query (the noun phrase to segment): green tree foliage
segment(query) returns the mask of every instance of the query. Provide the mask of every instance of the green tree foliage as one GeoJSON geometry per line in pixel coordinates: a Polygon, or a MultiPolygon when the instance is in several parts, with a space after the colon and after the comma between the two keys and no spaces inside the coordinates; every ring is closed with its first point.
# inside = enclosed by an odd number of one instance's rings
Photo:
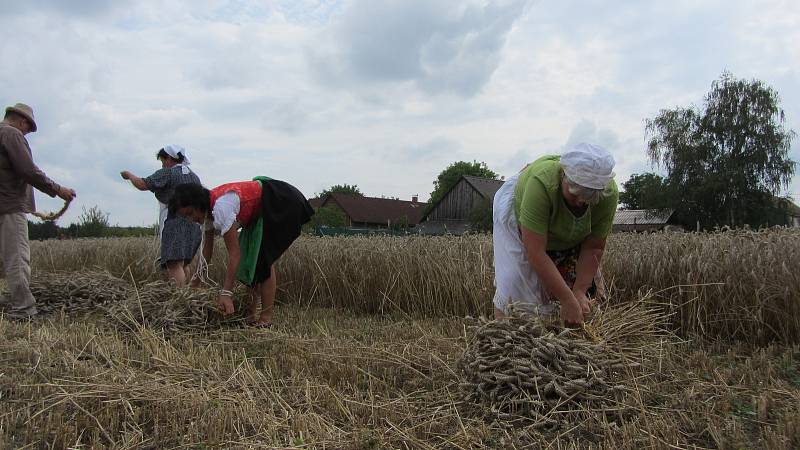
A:
{"type": "Polygon", "coordinates": [[[490,179],[498,179],[499,175],[487,167],[486,163],[474,161],[473,162],[459,161],[451,164],[438,175],[437,179],[433,182],[434,188],[430,195],[430,199],[428,203],[428,208],[430,208],[442,198],[446,192],[456,184],[462,176],[466,175],[490,179]]]}
{"type": "MultiPolygon", "coordinates": [[[[80,225],[73,223],[66,227],[60,227],[53,221],[47,221],[39,223],[28,221],[29,238],[32,240],[41,240],[59,238],[92,237],[97,237],[96,231],[91,230],[100,228],[93,225],[93,226],[81,228],[80,225]]],[[[141,226],[117,226],[107,226],[100,236],[107,237],[131,237],[156,236],[156,226],[145,227],[141,226]]]]}
{"type": "Polygon", "coordinates": [[[641,174],[632,174],[628,181],[622,184],[624,191],[620,192],[619,198],[620,203],[624,204],[626,209],[662,209],[670,207],[670,196],[668,195],[665,180],[660,176],[654,173],[643,173],[641,174]]]}
{"type": "Polygon", "coordinates": [[[304,227],[305,232],[313,232],[316,228],[321,226],[334,227],[346,227],[346,220],[345,216],[338,208],[331,206],[325,206],[317,209],[309,222],[304,227]]]}
{"type": "Polygon", "coordinates": [[[101,237],[106,235],[109,227],[109,214],[104,212],[98,206],[94,206],[87,210],[84,206],[82,215],[78,218],[78,237],[101,237]]]}
{"type": "Polygon", "coordinates": [[[697,221],[702,227],[751,225],[756,227],[767,224],[779,206],[774,197],[782,189],[787,188],[795,171],[795,163],[788,155],[795,132],[784,127],[785,119],[776,91],[759,80],[737,79],[725,71],[719,79],[713,82],[702,106],[662,110],[656,117],[645,121],[648,155],[653,163],[662,166],[668,172],[665,181],[675,202],[677,219],[685,225],[693,227],[697,221]]]}
{"type": "Polygon", "coordinates": [[[391,223],[389,229],[399,232],[407,232],[409,228],[409,221],[407,216],[402,216],[402,217],[391,223]]]}
{"type": "Polygon", "coordinates": [[[318,194],[318,198],[323,198],[329,194],[338,193],[352,196],[363,197],[364,195],[360,190],[357,185],[340,184],[336,184],[327,189],[324,190],[318,194]]]}
{"type": "Polygon", "coordinates": [[[493,218],[492,220],[493,210],[492,201],[488,200],[480,200],[473,208],[469,215],[470,230],[476,232],[491,232],[493,229],[493,218]]]}
{"type": "Polygon", "coordinates": [[[54,238],[58,237],[62,229],[59,228],[54,221],[44,221],[39,223],[28,221],[28,231],[29,239],[34,240],[41,240],[54,238]]]}

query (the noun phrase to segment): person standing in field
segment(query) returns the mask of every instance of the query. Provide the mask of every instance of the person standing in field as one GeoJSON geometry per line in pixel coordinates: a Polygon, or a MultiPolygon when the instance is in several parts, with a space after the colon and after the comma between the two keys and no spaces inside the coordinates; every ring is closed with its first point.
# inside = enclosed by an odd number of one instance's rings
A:
{"type": "Polygon", "coordinates": [[[496,292],[493,300],[496,318],[501,318],[515,311],[543,314],[554,313],[558,302],[561,317],[567,325],[581,325],[590,311],[588,296],[595,287],[595,278],[599,271],[607,237],[611,230],[619,196],[613,173],[615,162],[613,156],[603,148],[595,145],[582,143],[575,146],[560,156],[550,155],[539,158],[507,181],[495,195],[493,205],[493,236],[496,292]]]}
{"type": "Polygon", "coordinates": [[[250,303],[246,319],[250,325],[267,328],[271,326],[277,285],[274,264],[300,234],[302,225],[309,221],[314,211],[302,193],[288,183],[264,177],[257,177],[252,181],[227,183],[210,190],[194,184],[181,185],[177,187],[170,203],[170,211],[204,224],[205,236],[202,254],[206,261],[211,261],[215,234],[221,234],[228,254],[227,270],[217,303],[225,316],[235,312],[232,300],[234,283],[238,280],[250,287],[250,303]],[[241,233],[236,232],[242,227],[241,233]]]}
{"type": "Polygon", "coordinates": [[[178,287],[187,285],[190,279],[189,266],[200,245],[202,233],[199,225],[179,215],[169,212],[168,205],[177,186],[184,184],[194,184],[200,187],[201,183],[196,174],[188,167],[190,163],[185,148],[175,145],[168,145],[156,152],[156,158],[162,163],[162,168],[145,178],[140,178],[128,171],[121,171],[122,179],[128,180],[139,190],[153,192],[159,203],[159,220],[160,262],[162,269],[166,269],[168,278],[174,281],[178,287]]]}
{"type": "Polygon", "coordinates": [[[35,300],[29,288],[30,276],[30,254],[26,213],[35,212],[35,204],[32,187],[53,197],[57,196],[70,203],[76,196],[75,190],[57,184],[43,173],[33,161],[31,149],[25,135],[37,131],[37,127],[32,108],[25,104],[19,103],[6,108],[4,118],[0,125],[0,250],[10,298],[0,300],[8,308],[7,317],[20,320],[32,318],[38,313],[35,300]]]}

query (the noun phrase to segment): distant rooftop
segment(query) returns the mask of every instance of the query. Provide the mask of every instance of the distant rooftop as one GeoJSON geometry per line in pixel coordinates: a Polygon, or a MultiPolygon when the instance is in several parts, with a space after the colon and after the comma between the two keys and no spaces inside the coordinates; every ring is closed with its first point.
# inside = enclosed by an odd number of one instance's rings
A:
{"type": "Polygon", "coordinates": [[[502,187],[504,181],[500,180],[495,180],[472,176],[464,175],[463,178],[477,191],[486,199],[491,201],[494,197],[495,193],[502,187]]]}
{"type": "Polygon", "coordinates": [[[672,216],[674,209],[658,210],[649,209],[651,210],[617,210],[614,220],[614,225],[661,225],[666,224],[669,219],[672,216]]]}

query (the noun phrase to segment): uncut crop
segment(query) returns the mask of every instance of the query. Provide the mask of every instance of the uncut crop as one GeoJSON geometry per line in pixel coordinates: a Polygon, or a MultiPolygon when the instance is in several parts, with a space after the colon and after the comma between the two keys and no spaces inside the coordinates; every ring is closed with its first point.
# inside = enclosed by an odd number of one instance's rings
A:
{"type": "MultiPolygon", "coordinates": [[[[604,345],[602,352],[585,359],[556,334],[533,343],[516,322],[496,322],[458,317],[491,313],[493,267],[491,241],[488,236],[380,238],[301,238],[279,263],[279,301],[272,330],[234,325],[218,327],[195,322],[195,303],[157,282],[161,272],[152,264],[158,251],[152,239],[102,239],[32,243],[34,279],[40,281],[39,301],[52,307],[42,320],[19,323],[0,318],[0,448],[299,448],[371,449],[380,448],[753,448],[800,449],[800,345],[774,342],[762,347],[727,339],[731,336],[753,341],[780,338],[797,341],[797,279],[791,269],[797,265],[798,230],[706,234],[613,235],[604,270],[612,291],[610,304],[600,308],[587,328],[576,333],[604,345]],[[518,394],[514,388],[530,388],[527,369],[536,367],[553,382],[553,391],[535,399],[536,387],[518,394]],[[175,311],[189,305],[188,326],[167,333],[175,311]],[[664,326],[679,330],[723,339],[675,338],[664,326]],[[565,381],[557,365],[577,376],[577,367],[562,366],[579,363],[582,376],[565,381]],[[606,359],[614,353],[631,362],[622,370],[606,359]],[[486,398],[469,395],[482,385],[500,396],[486,398]],[[548,343],[556,337],[565,353],[553,354],[548,343]],[[130,295],[115,295],[121,282],[111,276],[121,276],[130,295]],[[529,343],[528,361],[518,358],[529,343]],[[109,274],[86,275],[100,268],[109,274]]],[[[221,280],[225,250],[218,244],[210,270],[211,279],[221,280]]],[[[201,291],[184,290],[186,296],[202,295],[201,291]]]]}
{"type": "MultiPolygon", "coordinates": [[[[635,300],[652,290],[652,301],[669,314],[673,327],[681,332],[758,342],[777,339],[792,342],[800,341],[800,238],[800,229],[777,228],[760,231],[729,231],[714,233],[615,234],[611,236],[603,263],[605,277],[621,301],[635,300]]],[[[494,293],[491,236],[477,235],[457,237],[300,237],[278,264],[279,301],[314,307],[336,307],[359,313],[382,314],[399,312],[413,316],[486,315],[492,312],[491,300],[494,293]]],[[[158,249],[152,238],[109,239],[33,242],[32,247],[33,271],[79,270],[101,268],[121,277],[141,281],[158,279],[160,271],[154,264],[158,249]]],[[[218,241],[210,269],[211,279],[221,280],[225,269],[224,249],[218,241]]]]}

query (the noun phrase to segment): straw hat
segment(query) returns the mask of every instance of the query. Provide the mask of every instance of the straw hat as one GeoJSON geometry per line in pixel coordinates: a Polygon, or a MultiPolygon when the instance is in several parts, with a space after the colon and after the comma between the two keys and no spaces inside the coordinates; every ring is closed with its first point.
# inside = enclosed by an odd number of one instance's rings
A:
{"type": "Polygon", "coordinates": [[[33,112],[31,107],[22,103],[18,103],[13,106],[6,107],[6,113],[13,112],[20,115],[24,117],[28,120],[32,127],[31,132],[37,131],[37,126],[35,122],[33,112]]]}

